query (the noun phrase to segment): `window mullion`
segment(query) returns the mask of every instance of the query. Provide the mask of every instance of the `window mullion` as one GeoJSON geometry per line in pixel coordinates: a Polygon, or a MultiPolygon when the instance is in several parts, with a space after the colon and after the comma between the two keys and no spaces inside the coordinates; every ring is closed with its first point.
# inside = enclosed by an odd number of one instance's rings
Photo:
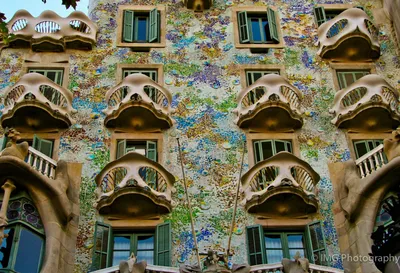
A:
{"type": "Polygon", "coordinates": [[[263,30],[262,22],[262,18],[258,18],[259,25],[261,38],[261,43],[266,43],[266,39],[265,34],[263,30]]]}

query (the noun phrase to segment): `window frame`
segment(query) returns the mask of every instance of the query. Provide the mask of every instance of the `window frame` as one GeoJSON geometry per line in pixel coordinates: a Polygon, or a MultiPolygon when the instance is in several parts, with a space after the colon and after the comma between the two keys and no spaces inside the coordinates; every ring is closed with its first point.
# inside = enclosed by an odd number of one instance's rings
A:
{"type": "Polygon", "coordinates": [[[300,157],[300,148],[296,132],[290,133],[254,133],[246,132],[247,146],[248,153],[249,167],[251,167],[255,165],[255,157],[254,144],[252,144],[256,141],[269,140],[284,140],[291,141],[292,145],[292,154],[298,157],[300,157]]]}
{"type": "MultiPolygon", "coordinates": [[[[154,6],[140,5],[121,5],[118,7],[117,28],[117,34],[116,47],[127,47],[135,49],[145,49],[165,47],[166,45],[166,25],[165,6],[161,5],[154,6]],[[124,12],[124,11],[129,10],[134,12],[145,13],[149,13],[150,18],[150,13],[153,9],[157,9],[159,16],[159,42],[127,42],[123,41],[124,12]]],[[[149,33],[146,34],[149,35],[149,33]]]]}
{"type": "Polygon", "coordinates": [[[118,142],[122,140],[133,141],[152,141],[157,142],[157,163],[161,165],[163,164],[162,150],[163,144],[163,137],[161,133],[118,133],[114,132],[111,137],[110,154],[110,160],[112,161],[116,160],[118,142]]]}
{"type": "Polygon", "coordinates": [[[384,133],[386,132],[380,133],[355,133],[347,131],[346,133],[346,137],[348,148],[349,146],[350,154],[351,158],[355,161],[357,160],[357,154],[354,147],[354,142],[364,140],[374,140],[391,138],[392,137],[391,133],[384,133]]]}
{"type": "MultiPolygon", "coordinates": [[[[344,11],[350,8],[357,7],[352,4],[317,4],[314,8],[313,14],[314,20],[314,24],[315,24],[317,29],[320,28],[318,27],[324,23],[322,23],[319,25],[318,26],[317,19],[315,12],[315,8],[323,8],[324,10],[324,14],[326,14],[326,11],[330,12],[341,11],[339,14],[344,11]]],[[[326,22],[329,20],[325,19],[325,23],[326,22]]],[[[325,18],[327,17],[325,16],[324,16],[325,18]]]]}
{"type": "Polygon", "coordinates": [[[339,79],[337,75],[337,71],[344,70],[350,70],[348,71],[355,70],[369,70],[371,75],[372,74],[376,74],[377,73],[375,63],[369,62],[364,62],[344,63],[340,63],[331,62],[329,63],[333,77],[333,81],[334,87],[336,91],[340,91],[341,89],[340,88],[339,79]]]}
{"type": "Polygon", "coordinates": [[[20,138],[21,136],[22,141],[33,141],[35,135],[40,138],[43,139],[53,141],[53,147],[52,156],[51,158],[56,161],[58,161],[59,153],[60,141],[61,133],[43,133],[37,132],[35,133],[20,133],[20,138]]]}
{"type": "Polygon", "coordinates": [[[285,42],[283,38],[282,30],[281,26],[279,13],[277,8],[273,6],[242,6],[238,7],[232,7],[232,18],[233,24],[234,40],[235,48],[241,49],[243,48],[247,48],[255,50],[257,49],[280,48],[285,48],[285,42]],[[238,13],[242,12],[246,12],[247,14],[246,16],[253,14],[265,14],[265,16],[268,16],[268,8],[274,11],[275,15],[275,20],[277,32],[279,40],[279,43],[251,43],[251,37],[248,37],[250,43],[240,43],[239,26],[239,22],[238,20],[240,15],[238,13]]]}
{"type": "Polygon", "coordinates": [[[68,89],[69,81],[69,75],[70,67],[68,63],[37,63],[25,62],[22,68],[23,74],[31,73],[28,71],[31,70],[62,70],[62,85],[59,85],[66,89],[68,89]]]}
{"type": "MultiPolygon", "coordinates": [[[[304,250],[306,257],[301,257],[303,258],[307,258],[311,256],[310,254],[310,250],[309,245],[310,244],[306,228],[302,230],[298,229],[298,230],[293,229],[285,230],[272,230],[268,231],[268,229],[264,228],[263,231],[264,243],[265,241],[265,236],[268,235],[280,235],[283,257],[284,258],[292,259],[290,256],[290,250],[287,236],[290,235],[302,235],[304,239],[305,244],[304,246],[304,250]]],[[[268,264],[267,246],[268,245],[264,244],[265,256],[266,261],[268,264]]],[[[269,250],[273,250],[272,248],[269,250]]]]}
{"type": "Polygon", "coordinates": [[[163,85],[164,80],[164,76],[163,65],[161,64],[117,64],[116,80],[117,82],[121,82],[124,78],[124,71],[129,70],[153,70],[157,71],[157,82],[159,85],[163,85]]]}
{"type": "MultiPolygon", "coordinates": [[[[288,146],[286,145],[290,145],[291,153],[293,153],[293,147],[292,140],[284,139],[264,139],[262,140],[253,140],[253,147],[254,155],[256,156],[257,154],[255,150],[256,150],[256,143],[258,143],[259,149],[260,161],[256,163],[256,164],[263,161],[268,159],[269,158],[265,158],[263,154],[262,145],[263,143],[270,142],[273,155],[271,157],[275,156],[277,153],[276,148],[277,142],[281,142],[285,146],[285,150],[288,146]]],[[[256,157],[254,160],[256,161],[256,157]]]]}
{"type": "Polygon", "coordinates": [[[285,66],[283,65],[271,65],[267,64],[269,65],[241,65],[240,68],[240,79],[241,87],[244,89],[248,87],[247,82],[247,72],[251,72],[262,71],[264,72],[269,71],[279,71],[279,75],[283,77],[286,77],[285,66]]]}

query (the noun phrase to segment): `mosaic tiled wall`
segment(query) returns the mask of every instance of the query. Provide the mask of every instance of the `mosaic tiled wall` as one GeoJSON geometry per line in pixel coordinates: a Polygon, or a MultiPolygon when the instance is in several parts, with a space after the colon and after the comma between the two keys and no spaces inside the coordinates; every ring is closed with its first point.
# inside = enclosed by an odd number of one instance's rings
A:
{"type": "MultiPolygon", "coordinates": [[[[188,212],[184,205],[184,194],[178,157],[176,137],[179,136],[184,150],[185,162],[192,204],[194,208],[197,237],[201,252],[210,248],[222,250],[226,247],[237,179],[239,174],[241,151],[245,135],[233,122],[235,117],[232,111],[236,106],[236,96],[241,88],[239,69],[242,64],[284,64],[287,77],[303,94],[304,124],[298,135],[302,159],[307,161],[322,177],[318,187],[318,196],[321,201],[320,218],[323,222],[329,254],[339,253],[332,211],[333,191],[327,166],[328,162],[349,160],[350,156],[344,134],[329,122],[333,118],[328,112],[334,97],[333,77],[328,64],[316,55],[317,34],[312,10],[316,3],[350,3],[363,5],[371,17],[373,9],[381,7],[381,0],[354,2],[343,0],[330,1],[298,0],[216,0],[212,9],[203,13],[195,13],[184,8],[182,0],[92,0],[89,7],[91,19],[99,25],[98,47],[89,52],[71,51],[69,89],[74,95],[73,107],[79,111],[75,116],[77,123],[62,135],[60,150],[60,159],[84,163],[80,197],[81,206],[80,231],[77,244],[76,272],[86,272],[91,262],[93,233],[96,214],[93,205],[95,198],[94,177],[109,160],[110,134],[103,126],[105,103],[105,93],[116,84],[116,68],[118,63],[164,64],[164,85],[173,95],[174,118],[177,122],[173,128],[164,132],[163,162],[166,169],[177,177],[176,192],[173,197],[177,204],[172,213],[165,218],[173,223],[173,266],[195,260],[188,212]],[[162,4],[167,7],[167,47],[160,49],[154,49],[149,52],[133,52],[127,48],[116,48],[116,20],[118,5],[133,3],[147,5],[162,4]],[[248,49],[236,50],[233,43],[233,25],[231,19],[231,7],[239,5],[274,5],[278,9],[286,46],[282,49],[274,49],[265,54],[252,54],[248,49]]],[[[389,26],[380,26],[379,37],[382,55],[376,63],[377,73],[383,75],[395,88],[400,89],[400,59],[396,57],[389,26]]],[[[7,49],[1,53],[0,94],[4,94],[4,88],[16,82],[21,74],[24,51],[7,49]]],[[[237,224],[233,237],[234,263],[247,261],[245,241],[245,226],[254,224],[254,218],[239,207],[237,224]]],[[[342,262],[336,261],[330,265],[340,268],[342,262]]],[[[246,163],[244,171],[249,169],[246,163]]]]}

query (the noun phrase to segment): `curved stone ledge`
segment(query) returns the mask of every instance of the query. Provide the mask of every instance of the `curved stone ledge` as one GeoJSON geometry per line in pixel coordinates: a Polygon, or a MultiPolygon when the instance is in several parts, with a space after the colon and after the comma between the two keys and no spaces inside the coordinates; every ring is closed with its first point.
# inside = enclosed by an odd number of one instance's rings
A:
{"type": "Polygon", "coordinates": [[[49,10],[42,12],[39,16],[35,18],[27,10],[18,10],[7,25],[10,33],[15,35],[8,45],[0,43],[0,49],[6,47],[13,47],[18,48],[25,47],[29,47],[34,51],[63,51],[66,49],[78,49],[89,50],[93,48],[96,43],[96,37],[98,28],[83,12],[77,11],[72,12],[68,17],[62,18],[54,12],[49,10]]]}
{"type": "Polygon", "coordinates": [[[120,158],[110,163],[96,176],[97,189],[98,197],[97,208],[101,214],[117,217],[152,217],[171,212],[172,206],[171,193],[175,179],[163,166],[135,152],[131,152],[120,158]]]}
{"type": "Polygon", "coordinates": [[[184,0],[184,5],[185,3],[186,8],[191,9],[195,11],[202,11],[211,8],[213,4],[213,0],[184,0]]]}
{"type": "Polygon", "coordinates": [[[241,180],[244,198],[242,202],[248,212],[267,217],[302,217],[317,212],[320,203],[314,193],[314,189],[320,178],[318,174],[313,170],[309,164],[301,160],[292,154],[287,152],[281,152],[266,160],[260,162],[253,166],[247,173],[242,176],[241,180]]]}
{"type": "Polygon", "coordinates": [[[318,29],[318,43],[319,49],[317,53],[322,58],[344,61],[367,60],[380,58],[380,47],[378,41],[378,30],[369,17],[364,11],[358,8],[351,8],[344,11],[334,18],[322,24],[318,29]]]}
{"type": "Polygon", "coordinates": [[[17,129],[24,128],[30,128],[35,131],[57,129],[64,129],[68,128],[75,122],[70,116],[77,111],[72,108],[72,93],[40,74],[36,73],[27,73],[15,84],[7,89],[4,96],[4,103],[5,107],[1,110],[2,114],[0,121],[3,128],[12,127],[17,129]]]}
{"type": "Polygon", "coordinates": [[[273,74],[269,74],[262,77],[250,86],[242,90],[237,96],[238,105],[234,112],[237,116],[235,123],[241,128],[248,128],[253,131],[290,131],[296,129],[301,128],[303,124],[301,107],[302,94],[298,89],[289,83],[286,79],[279,75],[273,74]]]}
{"type": "Polygon", "coordinates": [[[333,107],[328,111],[335,116],[331,123],[340,128],[345,128],[357,131],[381,131],[395,129],[400,123],[400,114],[398,110],[399,102],[399,92],[391,86],[379,75],[371,74],[363,77],[346,88],[339,91],[335,94],[334,103],[333,107]]]}
{"type": "Polygon", "coordinates": [[[171,117],[172,111],[171,107],[172,97],[169,91],[152,80],[148,77],[142,74],[131,74],[125,78],[122,82],[110,90],[106,94],[106,102],[108,107],[103,111],[106,115],[104,123],[107,128],[116,128],[124,130],[149,131],[158,131],[162,129],[167,129],[173,126],[174,121],[171,117]]]}

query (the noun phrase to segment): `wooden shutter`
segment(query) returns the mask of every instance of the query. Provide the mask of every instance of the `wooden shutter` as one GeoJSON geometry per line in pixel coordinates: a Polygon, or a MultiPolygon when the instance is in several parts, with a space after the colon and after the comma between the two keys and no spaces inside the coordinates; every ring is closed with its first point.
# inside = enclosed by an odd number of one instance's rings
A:
{"type": "Polygon", "coordinates": [[[159,15],[157,8],[154,9],[150,11],[150,12],[148,28],[149,38],[149,42],[156,42],[158,41],[159,33],[158,17],[159,15]]]}
{"type": "Polygon", "coordinates": [[[327,21],[325,12],[324,7],[314,7],[314,15],[317,26],[319,26],[321,25],[327,21]]]}
{"type": "Polygon", "coordinates": [[[238,17],[238,21],[239,33],[240,43],[249,43],[250,41],[250,36],[248,20],[247,13],[246,11],[242,11],[237,13],[238,17]]]}
{"type": "Polygon", "coordinates": [[[52,158],[53,148],[53,141],[48,140],[40,138],[36,135],[34,135],[33,142],[33,148],[44,154],[49,157],[52,158]]]}
{"type": "Polygon", "coordinates": [[[279,37],[277,28],[276,17],[275,11],[270,8],[267,9],[267,13],[269,28],[271,39],[277,43],[279,43],[279,37]]]}
{"type": "Polygon", "coordinates": [[[1,151],[5,149],[7,145],[8,139],[5,135],[2,139],[2,141],[1,150],[0,151],[1,151]]]}
{"type": "Polygon", "coordinates": [[[123,156],[125,155],[126,151],[126,140],[120,140],[117,145],[117,152],[116,159],[118,159],[123,156]]]}
{"type": "Polygon", "coordinates": [[[250,226],[246,227],[247,246],[248,248],[248,261],[250,265],[264,264],[266,263],[265,242],[263,233],[263,229],[261,225],[253,225],[255,226],[250,226]]]}
{"type": "Polygon", "coordinates": [[[130,10],[124,10],[123,27],[123,41],[126,42],[133,42],[134,37],[133,39],[134,16],[134,12],[130,10]]]}
{"type": "Polygon", "coordinates": [[[322,223],[320,221],[316,221],[307,225],[307,232],[309,243],[310,248],[311,250],[310,261],[313,263],[321,265],[327,265],[326,246],[325,238],[324,236],[322,227],[322,223]]]}
{"type": "Polygon", "coordinates": [[[156,257],[155,261],[156,265],[165,266],[171,266],[171,222],[166,222],[168,223],[164,223],[157,225],[156,232],[156,257]]]}
{"type": "Polygon", "coordinates": [[[100,269],[105,268],[111,266],[111,252],[112,254],[111,244],[113,236],[112,232],[112,228],[110,225],[98,222],[96,222],[95,229],[93,251],[93,255],[92,262],[91,271],[100,269]]]}
{"type": "Polygon", "coordinates": [[[150,141],[146,141],[146,157],[156,162],[157,160],[157,142],[150,141]]]}

